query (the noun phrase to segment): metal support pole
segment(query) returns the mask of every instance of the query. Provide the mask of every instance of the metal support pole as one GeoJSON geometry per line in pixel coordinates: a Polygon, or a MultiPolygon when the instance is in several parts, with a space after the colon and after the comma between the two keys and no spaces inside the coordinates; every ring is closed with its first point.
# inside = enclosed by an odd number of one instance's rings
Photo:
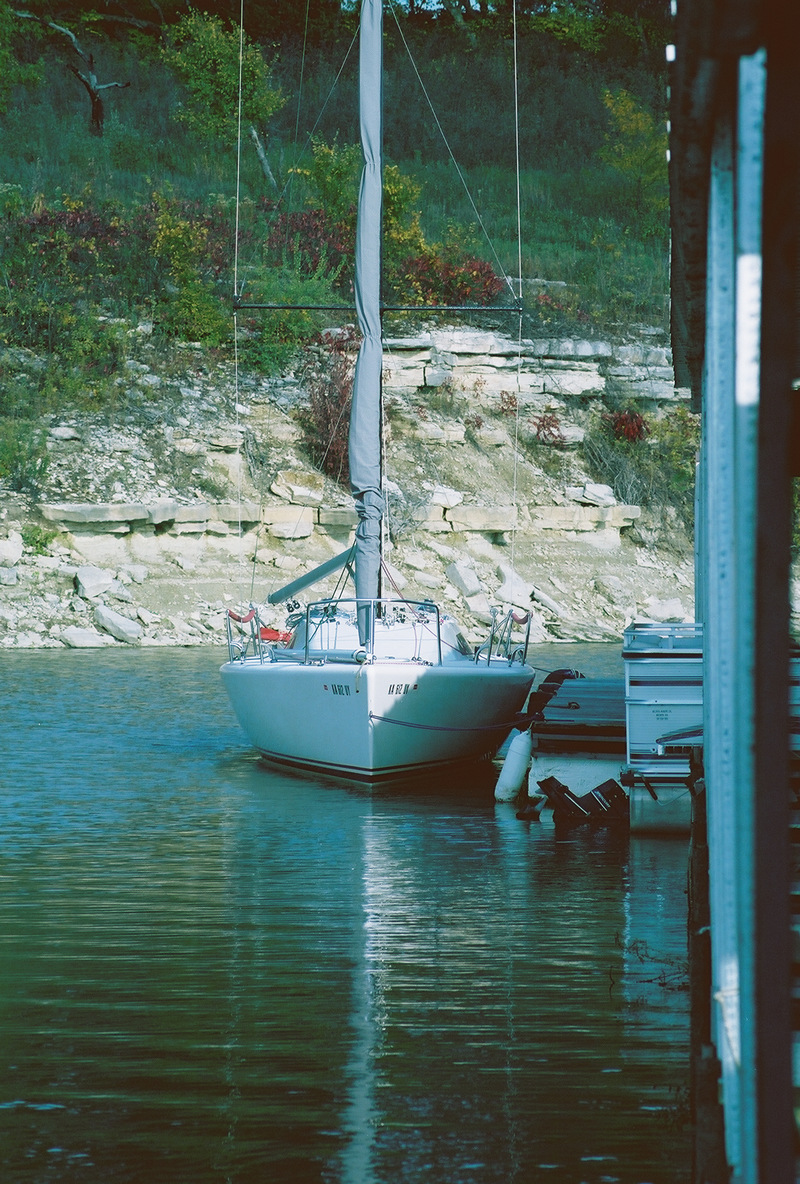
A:
{"type": "MultiPolygon", "coordinates": [[[[712,930],[711,955],[712,1035],[721,1067],[727,1157],[736,1179],[741,1159],[740,1128],[741,1100],[740,991],[738,893],[748,889],[740,883],[736,858],[737,799],[743,790],[735,765],[736,675],[734,646],[736,611],[736,494],[734,390],[735,382],[735,75],[727,77],[711,157],[708,221],[705,378],[703,396],[703,546],[702,557],[704,600],[704,735],[709,863],[709,907],[712,930]]],[[[712,1061],[710,1050],[704,1050],[706,1064],[712,1061]]]]}
{"type": "Polygon", "coordinates": [[[797,392],[792,389],[797,373],[799,251],[798,218],[800,187],[800,71],[796,60],[800,44],[800,7],[784,0],[763,0],[768,70],[764,127],[763,280],[758,465],[757,548],[755,563],[755,675],[754,679],[756,800],[754,848],[755,866],[755,1024],[759,1184],[795,1184],[795,1129],[792,1088],[791,962],[789,760],[789,598],[792,475],[797,465],[797,392]]]}

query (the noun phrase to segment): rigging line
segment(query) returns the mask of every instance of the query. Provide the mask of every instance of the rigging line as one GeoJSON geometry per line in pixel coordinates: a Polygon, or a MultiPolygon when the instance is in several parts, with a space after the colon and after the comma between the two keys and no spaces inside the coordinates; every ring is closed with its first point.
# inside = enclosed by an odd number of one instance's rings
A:
{"type": "Polygon", "coordinates": [[[332,593],[331,598],[333,600],[341,599],[346,587],[348,579],[352,579],[353,575],[352,570],[352,557],[345,565],[340,572],[332,593]]]}
{"type": "MultiPolygon", "coordinates": [[[[393,305],[381,304],[381,313],[414,313],[420,315],[434,313],[463,313],[493,315],[515,315],[522,311],[519,302],[512,292],[514,305],[393,305]]],[[[355,306],[350,304],[294,304],[274,302],[256,302],[244,301],[237,298],[234,306],[240,310],[284,310],[355,312],[355,306]]]]}
{"type": "MultiPolygon", "coordinates": [[[[413,612],[415,612],[415,602],[409,600],[398,586],[393,577],[389,566],[386,560],[382,556],[381,561],[381,568],[388,582],[391,586],[396,594],[397,600],[408,607],[413,612]]],[[[452,644],[444,639],[440,638],[442,647],[447,649],[454,653],[459,651],[458,646],[452,644]]],[[[429,634],[433,637],[433,630],[428,630],[429,634]]]]}
{"type": "Polygon", "coordinates": [[[517,0],[513,0],[512,10],[513,18],[513,68],[514,90],[515,144],[515,168],[516,190],[517,221],[518,275],[518,300],[522,305],[522,240],[521,217],[521,193],[520,178],[521,174],[520,153],[519,94],[518,55],[517,32],[517,0]]]}
{"type": "Polygon", "coordinates": [[[307,0],[304,29],[303,46],[301,60],[301,64],[298,93],[295,132],[294,141],[296,146],[299,136],[299,127],[303,88],[308,35],[310,4],[311,0],[307,0]]]}
{"type": "Polygon", "coordinates": [[[252,562],[251,571],[250,594],[249,603],[252,605],[254,593],[254,588],[258,555],[258,550],[261,528],[257,528],[256,533],[254,551],[252,562]]]}
{"type": "MultiPolygon", "coordinates": [[[[296,149],[299,137],[300,111],[301,113],[305,69],[307,50],[310,7],[311,0],[307,0],[306,9],[299,81],[298,88],[294,143],[296,149]]],[[[293,170],[290,170],[284,192],[288,192],[291,187],[293,174],[293,170]]],[[[289,230],[287,225],[287,244],[289,230]]]]}
{"type": "MultiPolygon", "coordinates": [[[[238,282],[240,222],[241,170],[241,139],[243,99],[244,0],[240,0],[239,43],[237,114],[237,153],[236,176],[234,261],[233,287],[235,299],[238,282]]],[[[234,360],[234,395],[237,444],[237,536],[239,540],[239,564],[242,564],[242,470],[242,444],[239,421],[240,394],[238,316],[234,307],[233,320],[234,360]]]]}
{"type": "Polygon", "coordinates": [[[484,222],[473,198],[462,170],[457,161],[421,76],[398,18],[395,4],[390,2],[389,7],[410,62],[446,149],[463,187],[470,205],[492,253],[497,267],[513,296],[513,285],[511,279],[507,274],[487,230],[484,222]]]}
{"type": "MultiPolygon", "coordinates": [[[[512,503],[514,507],[516,517],[518,506],[518,475],[521,398],[522,341],[523,321],[523,316],[520,309],[518,321],[515,407],[512,492],[512,503]]],[[[515,549],[517,530],[513,529],[511,533],[511,565],[513,569],[515,562],[515,549]]]]}
{"type": "MultiPolygon", "coordinates": [[[[513,0],[512,9],[513,35],[513,72],[514,94],[515,144],[515,168],[517,223],[518,292],[518,327],[516,385],[515,430],[513,464],[513,505],[517,511],[518,482],[519,438],[521,399],[522,340],[523,325],[522,306],[523,281],[522,272],[521,186],[519,104],[518,44],[517,29],[517,0],[513,0]]],[[[515,561],[516,530],[513,530],[511,542],[511,564],[513,569],[515,561]]]]}
{"type": "Polygon", "coordinates": [[[332,447],[340,431],[341,424],[345,413],[349,416],[352,403],[352,394],[354,375],[354,368],[355,364],[354,362],[346,373],[344,380],[350,387],[350,396],[349,400],[340,400],[337,418],[331,428],[325,450],[319,463],[319,468],[325,473],[325,464],[328,454],[332,447]]]}
{"type": "MultiPolygon", "coordinates": [[[[391,550],[391,528],[389,504],[388,451],[388,426],[385,408],[383,381],[383,355],[381,361],[380,404],[380,469],[382,508],[380,527],[381,531],[379,581],[386,566],[384,557],[391,550]]],[[[380,584],[377,591],[382,592],[380,584]]],[[[383,352],[383,335],[381,343],[383,352]]]]}
{"type": "Polygon", "coordinates": [[[241,142],[243,91],[243,50],[244,28],[243,24],[244,0],[240,0],[238,83],[237,124],[237,151],[236,174],[235,213],[234,261],[233,289],[235,299],[238,289],[239,239],[240,200],[241,184],[241,142]]]}
{"type": "MultiPolygon", "coordinates": [[[[518,319],[514,443],[513,456],[513,488],[512,499],[516,514],[518,497],[519,439],[521,400],[522,336],[523,329],[522,302],[523,281],[522,269],[521,187],[519,105],[518,41],[517,32],[517,0],[512,2],[513,49],[513,77],[515,140],[515,171],[517,230],[518,289],[517,304],[519,314],[518,319]]],[[[515,565],[516,530],[513,530],[511,541],[511,567],[515,565]]]]}
{"type": "MultiPolygon", "coordinates": [[[[318,465],[319,469],[325,472],[325,464],[328,454],[333,446],[336,439],[340,432],[342,421],[346,413],[349,414],[349,408],[352,403],[344,403],[340,402],[337,417],[330,430],[329,436],[323,453],[318,465]]],[[[298,515],[295,521],[295,530],[297,530],[301,524],[303,507],[298,507],[298,515]]],[[[351,390],[351,401],[352,399],[352,366],[347,380],[350,382],[351,390]]]]}
{"type": "MultiPolygon", "coordinates": [[[[313,127],[307,136],[303,146],[297,154],[288,171],[287,178],[278,196],[272,218],[267,221],[267,227],[273,225],[278,216],[278,212],[283,201],[291,187],[293,174],[308,150],[319,125],[337,87],[353,49],[358,39],[358,31],[356,30],[346,51],[339,69],[319,112],[313,127]]],[[[244,279],[240,289],[236,290],[235,299],[239,300],[244,287],[244,279]]],[[[255,246],[252,250],[255,254],[255,246]]]]}
{"type": "Polygon", "coordinates": [[[381,375],[381,399],[380,406],[381,428],[381,475],[383,503],[383,512],[381,520],[382,545],[381,552],[381,569],[399,596],[400,592],[386,567],[384,557],[392,548],[392,516],[389,497],[389,464],[388,443],[390,427],[387,412],[387,405],[383,378],[384,362],[387,357],[392,358],[392,352],[384,331],[382,316],[381,319],[381,344],[382,352],[381,375]]]}

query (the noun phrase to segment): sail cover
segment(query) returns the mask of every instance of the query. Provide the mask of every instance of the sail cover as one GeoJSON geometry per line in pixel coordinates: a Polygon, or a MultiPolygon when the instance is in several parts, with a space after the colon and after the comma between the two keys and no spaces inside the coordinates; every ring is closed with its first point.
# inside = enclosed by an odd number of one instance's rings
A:
{"type": "Polygon", "coordinates": [[[362,0],[360,27],[360,127],[364,160],[359,197],[355,267],[355,298],[358,321],[363,338],[355,369],[349,440],[349,457],[351,484],[359,517],[355,545],[356,597],[371,600],[378,596],[383,498],[381,487],[381,396],[382,350],[380,307],[382,171],[382,0],[362,0]]]}

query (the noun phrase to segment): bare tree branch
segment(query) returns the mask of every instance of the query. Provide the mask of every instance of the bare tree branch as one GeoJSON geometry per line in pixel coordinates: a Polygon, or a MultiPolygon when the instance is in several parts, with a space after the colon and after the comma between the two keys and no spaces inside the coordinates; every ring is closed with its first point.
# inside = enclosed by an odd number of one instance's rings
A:
{"type": "Polygon", "coordinates": [[[90,129],[94,135],[102,136],[104,123],[104,106],[101,96],[101,91],[113,88],[124,89],[131,85],[130,82],[112,82],[100,84],[94,71],[94,57],[83,48],[74,32],[68,28],[48,19],[26,11],[14,10],[14,15],[22,19],[32,19],[42,26],[66,37],[70,42],[75,52],[88,67],[86,74],[73,64],[67,63],[68,68],[84,86],[88,94],[91,106],[90,129]]]}

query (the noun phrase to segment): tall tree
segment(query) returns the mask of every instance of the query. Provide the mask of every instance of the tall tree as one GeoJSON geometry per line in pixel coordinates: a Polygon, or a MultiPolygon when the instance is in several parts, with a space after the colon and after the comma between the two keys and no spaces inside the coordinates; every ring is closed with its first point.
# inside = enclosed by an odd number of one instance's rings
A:
{"type": "Polygon", "coordinates": [[[177,72],[185,91],[185,101],[177,112],[177,118],[204,138],[234,143],[236,138],[240,77],[242,116],[258,154],[264,174],[274,187],[275,183],[262,139],[269,119],[285,102],[280,90],[272,84],[270,68],[260,48],[245,37],[240,40],[239,31],[225,24],[221,19],[196,12],[182,17],[170,31],[163,50],[165,60],[177,72]]]}

